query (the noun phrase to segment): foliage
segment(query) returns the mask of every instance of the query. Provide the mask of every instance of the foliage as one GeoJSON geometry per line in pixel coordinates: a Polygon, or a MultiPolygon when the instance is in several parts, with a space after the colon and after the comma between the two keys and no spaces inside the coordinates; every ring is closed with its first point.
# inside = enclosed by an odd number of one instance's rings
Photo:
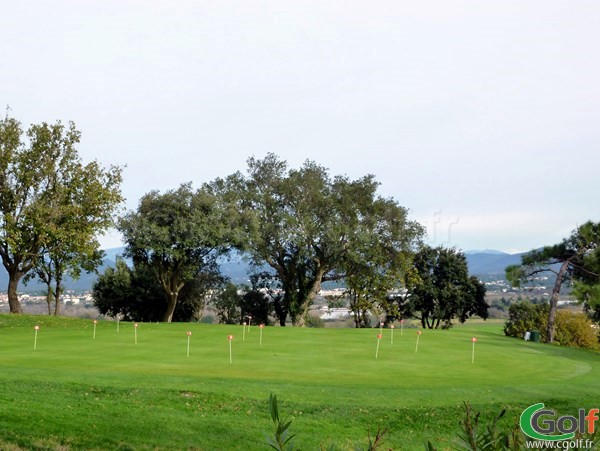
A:
{"type": "Polygon", "coordinates": [[[600,283],[596,284],[590,284],[578,281],[574,283],[572,293],[583,305],[585,311],[594,322],[600,323],[600,283]]]}
{"type": "Polygon", "coordinates": [[[556,277],[551,297],[545,338],[550,344],[554,339],[556,313],[561,289],[563,284],[572,281],[581,281],[588,285],[600,282],[600,245],[600,224],[589,221],[573,231],[569,237],[564,239],[561,243],[530,252],[522,256],[521,265],[512,265],[506,268],[506,277],[513,286],[520,286],[524,283],[533,282],[538,275],[544,273],[553,273],[556,277]]]}
{"type": "MultiPolygon", "coordinates": [[[[114,317],[120,316],[127,321],[149,321],[154,322],[162,319],[167,301],[163,289],[158,283],[151,269],[143,265],[139,265],[133,268],[129,268],[123,259],[118,259],[115,268],[107,268],[104,274],[100,275],[94,285],[92,293],[95,305],[102,314],[114,317]]],[[[209,290],[220,282],[219,274],[201,273],[182,289],[179,302],[174,313],[175,321],[195,321],[199,320],[206,302],[209,290]]]]}
{"type": "Polygon", "coordinates": [[[52,295],[51,284],[55,281],[54,294],[56,300],[60,294],[63,274],[67,271],[76,277],[82,264],[85,269],[93,269],[99,262],[96,234],[107,228],[112,222],[112,216],[122,199],[120,192],[121,168],[111,167],[105,170],[96,161],[83,166],[79,158],[76,147],[82,135],[71,121],[66,127],[59,121],[54,124],[43,123],[32,125],[25,134],[20,123],[7,115],[0,122],[0,227],[3,233],[0,242],[0,256],[9,276],[8,296],[11,312],[20,313],[21,308],[16,291],[18,282],[35,267],[38,275],[49,287],[49,295],[52,295]]]}
{"type": "Polygon", "coordinates": [[[222,212],[216,199],[204,190],[192,191],[191,184],[183,184],[176,190],[167,191],[163,194],[153,191],[143,196],[137,210],[130,212],[119,221],[119,228],[127,243],[126,254],[132,258],[135,266],[143,265],[150,269],[163,290],[167,301],[161,320],[171,323],[180,293],[185,285],[204,273],[213,273],[217,270],[216,258],[227,249],[227,241],[222,212]]]}
{"type": "Polygon", "coordinates": [[[211,184],[211,189],[218,197],[227,201],[231,209],[240,212],[238,219],[242,226],[238,246],[249,253],[257,267],[267,263],[273,270],[271,276],[278,279],[282,293],[281,304],[275,306],[281,325],[285,325],[285,315],[290,314],[293,325],[304,325],[308,310],[323,281],[348,278],[358,270],[358,261],[365,260],[371,267],[361,266],[364,278],[372,277],[384,271],[379,264],[384,258],[374,253],[385,251],[401,260],[406,259],[415,243],[424,234],[421,226],[407,219],[407,211],[392,200],[383,198],[376,193],[378,184],[371,175],[354,181],[342,176],[331,177],[326,169],[309,160],[299,169],[288,169],[286,163],[270,153],[263,160],[249,159],[247,175],[236,173],[223,180],[219,179],[211,184]]]}
{"type": "Polygon", "coordinates": [[[556,323],[555,341],[562,345],[593,349],[598,349],[599,345],[598,340],[598,332],[593,328],[593,324],[586,315],[580,313],[576,313],[565,310],[560,310],[557,312],[556,323]]]}
{"type": "Polygon", "coordinates": [[[414,265],[418,278],[407,281],[407,304],[402,306],[406,313],[418,318],[424,328],[447,328],[451,327],[453,319],[457,318],[463,324],[471,315],[478,315],[483,318],[487,318],[488,306],[485,301],[485,285],[473,276],[469,276],[466,259],[463,253],[455,250],[442,247],[433,248],[429,246],[423,246],[416,255],[414,259],[414,265]]]}
{"type": "Polygon", "coordinates": [[[275,427],[274,436],[272,437],[267,436],[267,441],[270,447],[279,451],[292,451],[296,449],[293,442],[294,434],[290,435],[289,429],[293,421],[293,420],[285,421],[280,419],[279,415],[276,395],[272,393],[270,394],[269,403],[270,415],[275,427]]]}
{"type": "MultiPolygon", "coordinates": [[[[594,349],[598,348],[598,334],[593,327],[593,323],[583,313],[577,313],[566,310],[559,310],[556,317],[555,332],[555,342],[562,345],[594,349]]],[[[522,339],[527,331],[542,330],[546,329],[549,308],[549,304],[533,304],[528,301],[523,301],[512,304],[509,308],[509,318],[506,323],[504,329],[505,335],[520,338],[522,339]]],[[[546,342],[546,336],[541,336],[541,341],[546,342]]]]}
{"type": "Polygon", "coordinates": [[[317,328],[321,328],[325,327],[325,323],[324,320],[317,316],[312,315],[308,315],[307,317],[306,324],[307,327],[317,328]]]}
{"type": "Polygon", "coordinates": [[[491,424],[480,425],[480,413],[474,414],[470,403],[464,401],[464,418],[461,424],[461,430],[458,434],[459,444],[459,449],[463,449],[475,451],[481,450],[500,451],[519,451],[525,446],[517,423],[513,427],[502,431],[498,431],[498,422],[506,413],[505,408],[492,420],[491,424]]]}
{"type": "Polygon", "coordinates": [[[238,289],[236,285],[230,282],[225,287],[222,291],[213,298],[212,305],[216,308],[218,317],[220,323],[229,324],[240,324],[242,315],[240,306],[242,302],[242,296],[238,294],[238,289]]]}
{"type": "Polygon", "coordinates": [[[273,310],[273,304],[268,296],[261,291],[253,289],[244,293],[241,302],[241,311],[242,319],[251,316],[253,324],[263,324],[267,325],[271,323],[269,317],[273,310]]]}
{"type": "MultiPolygon", "coordinates": [[[[549,308],[548,304],[533,304],[528,301],[522,301],[511,304],[508,310],[509,317],[505,324],[504,329],[505,335],[523,339],[526,332],[536,330],[540,331],[545,329],[549,308]]],[[[545,337],[541,336],[542,341],[545,341],[545,337]]]]}

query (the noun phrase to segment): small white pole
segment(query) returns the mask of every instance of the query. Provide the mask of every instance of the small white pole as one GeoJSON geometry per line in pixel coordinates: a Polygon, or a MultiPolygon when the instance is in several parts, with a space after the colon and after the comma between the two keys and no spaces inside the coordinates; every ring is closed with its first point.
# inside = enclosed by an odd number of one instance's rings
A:
{"type": "Polygon", "coordinates": [[[96,332],[97,320],[94,320],[93,323],[93,338],[95,341],[96,336],[96,332]]]}
{"type": "Polygon", "coordinates": [[[473,337],[472,340],[472,364],[474,364],[475,348],[475,343],[477,342],[477,338],[475,337],[473,337]]]}
{"type": "Polygon", "coordinates": [[[117,315],[117,333],[119,333],[120,317],[121,316],[117,315]]]}
{"type": "Polygon", "coordinates": [[[391,345],[393,345],[393,338],[394,330],[395,326],[393,324],[390,326],[391,330],[391,345]]]}
{"type": "Polygon", "coordinates": [[[376,359],[378,358],[378,354],[380,341],[382,337],[382,334],[378,334],[377,337],[377,344],[375,357],[376,359]]]}
{"type": "Polygon", "coordinates": [[[246,325],[246,324],[245,320],[243,323],[243,342],[245,342],[246,325]]]}
{"type": "Polygon", "coordinates": [[[421,333],[421,331],[417,331],[417,336],[415,352],[416,354],[418,351],[419,340],[421,333]]]}
{"type": "Polygon", "coordinates": [[[404,321],[403,319],[400,321],[401,325],[401,336],[403,336],[403,329],[404,321]]]}
{"type": "Polygon", "coordinates": [[[229,345],[229,359],[231,365],[232,363],[232,345],[233,335],[229,335],[228,337],[229,345]]]}
{"type": "Polygon", "coordinates": [[[134,326],[134,342],[137,346],[137,335],[138,323],[135,323],[134,326]]]}
{"type": "Polygon", "coordinates": [[[34,327],[35,332],[34,337],[34,345],[33,349],[36,350],[37,346],[37,339],[38,331],[40,328],[39,324],[34,327]]]}
{"type": "Polygon", "coordinates": [[[259,344],[262,348],[262,340],[264,324],[260,324],[259,329],[260,327],[260,339],[259,344]]]}
{"type": "Polygon", "coordinates": [[[192,334],[191,331],[187,331],[187,356],[189,359],[190,351],[190,339],[192,334]]]}

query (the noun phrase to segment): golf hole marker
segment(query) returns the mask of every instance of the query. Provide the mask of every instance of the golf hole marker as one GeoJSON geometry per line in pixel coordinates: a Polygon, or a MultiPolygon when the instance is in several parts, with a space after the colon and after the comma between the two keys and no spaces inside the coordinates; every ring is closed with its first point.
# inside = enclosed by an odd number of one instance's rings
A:
{"type": "Polygon", "coordinates": [[[233,335],[228,335],[229,349],[229,361],[231,365],[232,363],[232,345],[233,335]]]}
{"type": "Polygon", "coordinates": [[[260,330],[260,335],[259,346],[262,346],[262,339],[264,324],[260,324],[259,326],[260,330]]]}
{"type": "Polygon", "coordinates": [[[94,341],[96,337],[96,332],[97,320],[93,320],[93,337],[94,341]]]}
{"type": "Polygon", "coordinates": [[[137,346],[137,337],[138,323],[134,323],[134,342],[137,346]]]}
{"type": "Polygon", "coordinates": [[[246,324],[245,320],[243,323],[243,342],[245,342],[246,325],[246,324]]]}
{"type": "Polygon", "coordinates": [[[391,331],[391,345],[393,345],[393,340],[394,328],[395,328],[394,324],[392,324],[390,325],[391,331]]]}
{"type": "Polygon", "coordinates": [[[186,354],[189,359],[190,351],[190,340],[192,333],[191,331],[187,331],[187,354],[186,354]]]}
{"type": "Polygon", "coordinates": [[[415,353],[419,352],[418,351],[419,339],[422,333],[420,330],[418,331],[417,332],[417,338],[416,342],[415,353]]]}
{"type": "Polygon", "coordinates": [[[402,318],[400,322],[401,326],[401,337],[403,334],[403,329],[404,321],[402,318]]]}
{"type": "Polygon", "coordinates": [[[377,334],[377,344],[375,357],[377,360],[378,356],[379,346],[382,336],[381,332],[380,334],[377,334]]]}
{"type": "Polygon", "coordinates": [[[38,325],[35,326],[34,327],[34,344],[33,349],[36,350],[37,346],[37,337],[40,326],[38,325]]]}
{"type": "Polygon", "coordinates": [[[472,337],[471,342],[472,340],[472,363],[474,363],[475,351],[475,343],[477,342],[477,338],[476,337],[472,337]]]}

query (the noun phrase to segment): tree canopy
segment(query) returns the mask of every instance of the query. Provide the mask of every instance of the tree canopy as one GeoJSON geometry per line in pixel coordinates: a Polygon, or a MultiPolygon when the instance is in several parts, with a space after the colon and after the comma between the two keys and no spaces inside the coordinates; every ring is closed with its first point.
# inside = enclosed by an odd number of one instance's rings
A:
{"type": "Polygon", "coordinates": [[[456,318],[462,323],[472,315],[476,315],[487,319],[489,307],[485,301],[485,285],[474,276],[469,276],[466,259],[463,253],[450,248],[423,246],[416,255],[414,259],[414,264],[417,276],[407,283],[408,294],[405,298],[408,304],[402,307],[406,313],[420,319],[423,327],[431,328],[449,328],[452,324],[452,320],[456,318]]]}
{"type": "Polygon", "coordinates": [[[119,222],[119,229],[123,234],[126,244],[126,255],[131,257],[136,268],[143,265],[151,269],[163,290],[167,299],[161,320],[165,322],[171,322],[182,289],[201,274],[216,271],[216,258],[225,251],[228,245],[228,231],[223,222],[223,215],[216,198],[204,190],[193,191],[190,183],[181,185],[178,189],[168,191],[163,194],[153,191],[143,196],[136,211],[129,212],[119,222]]]}
{"type": "MultiPolygon", "coordinates": [[[[312,301],[324,282],[346,278],[358,270],[358,258],[367,258],[371,262],[370,275],[383,271],[378,264],[386,257],[381,253],[392,252],[394,260],[399,255],[407,259],[423,233],[422,226],[407,219],[407,210],[390,199],[385,199],[377,194],[378,184],[371,175],[353,181],[344,176],[330,176],[328,170],[308,160],[300,169],[288,169],[287,164],[272,153],[261,160],[253,158],[248,159],[247,174],[236,173],[224,179],[218,179],[211,184],[212,191],[228,202],[231,208],[239,212],[240,233],[236,244],[250,256],[257,267],[266,264],[271,267],[280,284],[285,308],[279,310],[290,313],[293,325],[302,326],[312,301]]],[[[361,266],[364,273],[368,270],[361,266]]]]}
{"type": "Polygon", "coordinates": [[[9,276],[8,295],[11,313],[21,313],[21,308],[17,295],[17,285],[34,267],[51,292],[52,279],[56,282],[55,295],[57,300],[60,293],[62,276],[67,269],[77,277],[80,265],[92,270],[98,262],[98,243],[95,236],[112,224],[112,217],[122,200],[120,191],[121,169],[113,166],[105,170],[95,161],[86,165],[81,164],[76,147],[82,136],[71,121],[66,127],[60,121],[53,124],[44,123],[33,125],[24,133],[20,122],[7,116],[0,123],[0,230],[0,256],[9,276]]]}
{"type": "Polygon", "coordinates": [[[519,286],[527,282],[532,282],[540,273],[550,273],[555,275],[555,280],[550,301],[546,334],[546,341],[552,344],[554,337],[556,313],[561,289],[564,283],[568,283],[572,281],[580,281],[589,287],[600,280],[597,263],[600,258],[600,224],[589,221],[574,230],[569,237],[563,239],[560,243],[532,251],[522,256],[522,261],[520,265],[512,265],[506,268],[506,277],[513,286],[519,286]]]}

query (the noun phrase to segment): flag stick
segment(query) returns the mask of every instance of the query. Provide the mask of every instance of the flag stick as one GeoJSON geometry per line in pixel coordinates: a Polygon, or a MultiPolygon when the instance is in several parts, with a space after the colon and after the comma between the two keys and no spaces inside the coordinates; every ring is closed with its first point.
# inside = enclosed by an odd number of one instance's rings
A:
{"type": "Polygon", "coordinates": [[[380,341],[382,337],[382,334],[378,334],[377,337],[377,344],[375,357],[376,359],[378,358],[378,354],[380,341]]]}
{"type": "Polygon", "coordinates": [[[229,345],[229,359],[231,365],[232,363],[232,345],[233,335],[229,335],[228,337],[229,345]]]}
{"type": "Polygon", "coordinates": [[[189,359],[190,351],[190,345],[191,331],[187,331],[187,356],[189,359]]]}
{"type": "Polygon", "coordinates": [[[34,345],[33,349],[36,350],[37,346],[37,338],[39,327],[39,325],[36,325],[34,328],[35,332],[34,339],[34,345]]]}
{"type": "Polygon", "coordinates": [[[97,320],[94,320],[93,323],[93,338],[95,341],[96,336],[96,332],[97,320]]]}
{"type": "Polygon", "coordinates": [[[259,327],[260,329],[260,335],[259,346],[263,347],[262,346],[262,341],[263,331],[264,325],[262,324],[261,323],[259,327]]]}
{"type": "Polygon", "coordinates": [[[391,330],[391,345],[393,345],[393,338],[394,330],[395,326],[393,324],[390,326],[391,330]]]}
{"type": "Polygon", "coordinates": [[[415,353],[417,353],[418,349],[420,334],[421,336],[421,331],[417,331],[417,338],[416,342],[415,353]]]}

